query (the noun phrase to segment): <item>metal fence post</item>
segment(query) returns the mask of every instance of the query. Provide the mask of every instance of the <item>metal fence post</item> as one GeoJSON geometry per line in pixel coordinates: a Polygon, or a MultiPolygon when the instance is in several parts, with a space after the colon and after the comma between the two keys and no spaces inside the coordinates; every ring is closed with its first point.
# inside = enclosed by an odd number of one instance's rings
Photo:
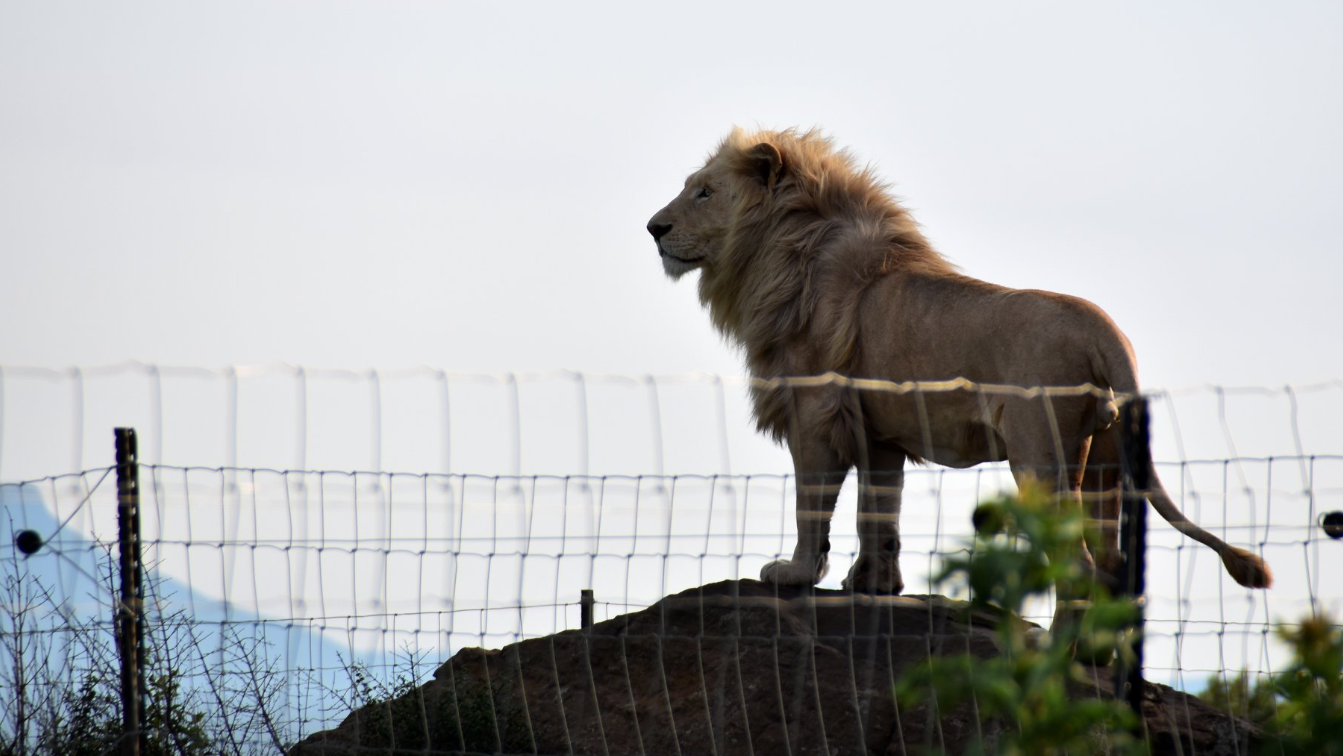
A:
{"type": "Polygon", "coordinates": [[[1145,582],[1147,526],[1147,505],[1145,494],[1149,487],[1152,465],[1147,405],[1144,397],[1136,396],[1122,406],[1121,425],[1123,457],[1122,483],[1123,499],[1121,510],[1120,549],[1123,555],[1123,565],[1119,575],[1119,593],[1133,601],[1135,613],[1132,637],[1134,662],[1130,668],[1121,660],[1116,666],[1115,694],[1124,696],[1142,726],[1145,606],[1145,582]]]}
{"type": "Polygon", "coordinates": [[[143,579],[141,557],[137,438],[134,428],[115,428],[118,517],[120,594],[117,609],[118,646],[121,665],[121,690],[123,713],[123,728],[120,751],[124,756],[137,756],[144,750],[146,735],[141,726],[144,716],[144,667],[143,579]]]}

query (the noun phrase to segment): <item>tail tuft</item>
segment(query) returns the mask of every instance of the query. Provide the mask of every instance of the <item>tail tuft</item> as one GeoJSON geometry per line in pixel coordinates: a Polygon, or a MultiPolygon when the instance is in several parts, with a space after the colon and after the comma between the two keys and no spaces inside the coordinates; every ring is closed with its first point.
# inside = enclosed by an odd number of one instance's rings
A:
{"type": "Polygon", "coordinates": [[[1223,562],[1231,577],[1240,585],[1252,588],[1267,588],[1271,586],[1273,581],[1272,572],[1264,560],[1247,550],[1229,545],[1222,554],[1223,562]]]}

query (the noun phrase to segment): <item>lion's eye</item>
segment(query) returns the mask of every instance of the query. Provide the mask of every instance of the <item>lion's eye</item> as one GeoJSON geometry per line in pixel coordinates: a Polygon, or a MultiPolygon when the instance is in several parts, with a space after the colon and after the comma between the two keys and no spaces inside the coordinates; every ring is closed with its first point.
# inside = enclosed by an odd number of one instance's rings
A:
{"type": "Polygon", "coordinates": [[[706,199],[712,195],[713,191],[710,187],[705,186],[698,192],[696,196],[700,199],[706,199]]]}

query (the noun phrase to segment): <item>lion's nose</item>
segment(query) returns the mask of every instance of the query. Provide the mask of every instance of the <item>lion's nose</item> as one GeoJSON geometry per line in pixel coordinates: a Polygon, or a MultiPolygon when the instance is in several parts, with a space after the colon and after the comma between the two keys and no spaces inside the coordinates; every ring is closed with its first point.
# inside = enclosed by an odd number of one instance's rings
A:
{"type": "Polygon", "coordinates": [[[646,228],[653,237],[655,241],[659,240],[672,229],[672,224],[662,224],[650,223],[646,228]]]}

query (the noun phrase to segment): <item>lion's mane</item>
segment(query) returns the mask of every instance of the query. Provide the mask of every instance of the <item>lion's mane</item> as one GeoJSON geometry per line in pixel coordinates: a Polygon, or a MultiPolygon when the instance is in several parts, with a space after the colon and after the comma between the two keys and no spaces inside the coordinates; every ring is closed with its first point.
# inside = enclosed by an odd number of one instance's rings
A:
{"type": "MultiPolygon", "coordinates": [[[[749,149],[766,140],[780,151],[787,169],[772,192],[743,190],[738,193],[733,224],[714,268],[704,270],[699,282],[699,299],[709,310],[714,326],[743,345],[752,375],[763,378],[832,371],[851,375],[859,329],[858,308],[866,289],[881,276],[899,270],[956,275],[956,268],[933,249],[909,213],[890,196],[887,186],[817,130],[754,132],[734,129],[710,156],[709,163],[721,162],[740,183],[751,172],[749,149]],[[808,366],[797,365],[798,349],[806,351],[808,366]],[[804,345],[797,342],[798,334],[809,334],[804,345]]],[[[786,389],[756,391],[756,416],[760,428],[781,442],[786,432],[786,389]]],[[[836,413],[847,413],[851,408],[835,407],[836,413]]]]}

